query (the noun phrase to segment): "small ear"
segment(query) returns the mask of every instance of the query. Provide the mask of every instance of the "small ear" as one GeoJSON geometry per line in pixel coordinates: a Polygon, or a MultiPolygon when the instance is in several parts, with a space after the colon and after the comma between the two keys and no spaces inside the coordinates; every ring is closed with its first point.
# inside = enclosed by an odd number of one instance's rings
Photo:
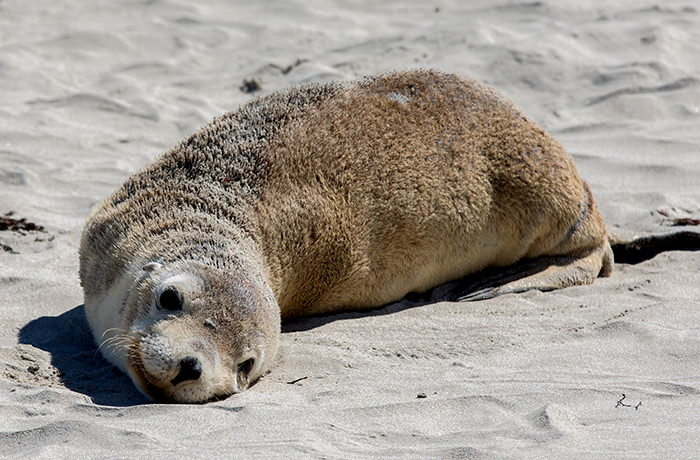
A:
{"type": "Polygon", "coordinates": [[[158,262],[151,262],[143,266],[143,270],[147,272],[152,272],[162,267],[162,264],[158,262]]]}

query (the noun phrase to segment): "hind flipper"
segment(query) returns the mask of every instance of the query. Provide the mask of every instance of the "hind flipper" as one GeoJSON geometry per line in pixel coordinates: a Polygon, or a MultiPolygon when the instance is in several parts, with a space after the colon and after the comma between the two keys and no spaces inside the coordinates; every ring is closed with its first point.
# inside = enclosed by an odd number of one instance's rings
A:
{"type": "Polygon", "coordinates": [[[612,253],[607,242],[603,246],[592,251],[588,255],[581,257],[559,256],[542,257],[521,262],[511,267],[499,271],[491,270],[492,274],[462,284],[460,294],[456,295],[456,301],[470,301],[487,299],[510,293],[519,293],[531,290],[549,291],[570,286],[588,284],[592,283],[597,276],[609,276],[612,266],[612,253]]]}

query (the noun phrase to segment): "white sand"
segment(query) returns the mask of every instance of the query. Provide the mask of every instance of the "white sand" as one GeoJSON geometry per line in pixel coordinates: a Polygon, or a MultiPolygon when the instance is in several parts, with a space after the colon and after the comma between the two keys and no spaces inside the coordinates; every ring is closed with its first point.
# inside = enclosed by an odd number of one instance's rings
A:
{"type": "Polygon", "coordinates": [[[250,390],[213,405],[189,406],[147,404],[129,381],[97,356],[82,313],[77,250],[82,225],[91,207],[112,192],[126,177],[199,126],[254,97],[238,89],[246,78],[262,82],[261,94],[302,82],[341,79],[393,69],[430,67],[467,74],[495,86],[558,138],[572,153],[584,178],[590,182],[610,228],[623,236],[671,231],[670,219],[700,217],[700,5],[691,0],[658,2],[594,0],[575,2],[408,1],[396,4],[374,1],[225,2],[149,1],[4,0],[0,4],[0,210],[46,227],[46,232],[0,233],[0,457],[15,458],[621,458],[700,458],[700,252],[669,252],[637,265],[619,265],[613,277],[584,286],[546,294],[535,292],[464,304],[396,305],[367,314],[345,314],[287,325],[275,369],[250,390]],[[640,407],[615,407],[624,392],[626,403],[640,407]]]}

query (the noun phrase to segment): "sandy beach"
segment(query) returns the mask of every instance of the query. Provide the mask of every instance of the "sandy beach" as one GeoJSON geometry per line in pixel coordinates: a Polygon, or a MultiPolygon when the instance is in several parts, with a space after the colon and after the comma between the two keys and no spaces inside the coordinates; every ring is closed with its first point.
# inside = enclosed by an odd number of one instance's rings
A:
{"type": "Polygon", "coordinates": [[[91,1],[1,0],[0,5],[0,233],[0,459],[54,458],[469,459],[619,459],[700,458],[700,251],[669,251],[638,264],[617,264],[613,276],[590,285],[543,293],[537,291],[476,302],[404,301],[371,311],[314,318],[283,325],[280,354],[272,371],[245,393],[208,405],[153,405],[99,355],[84,317],[78,271],[78,245],[88,212],[129,176],[202,125],[254,98],[299,83],[349,79],[397,69],[430,68],[467,75],[497,88],[566,147],[594,194],[612,234],[624,238],[700,228],[700,4],[693,1],[409,1],[402,2],[340,1],[189,2],[173,0],[91,1]]]}

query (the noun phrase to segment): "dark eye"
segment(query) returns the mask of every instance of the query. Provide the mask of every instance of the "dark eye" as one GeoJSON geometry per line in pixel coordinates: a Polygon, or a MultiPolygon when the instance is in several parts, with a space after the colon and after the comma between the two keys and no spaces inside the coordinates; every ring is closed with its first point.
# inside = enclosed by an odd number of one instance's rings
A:
{"type": "Polygon", "coordinates": [[[182,296],[178,290],[173,287],[169,287],[163,290],[158,299],[159,307],[166,310],[174,311],[182,309],[183,303],[182,296]]]}
{"type": "Polygon", "coordinates": [[[242,374],[247,380],[249,377],[249,375],[252,370],[254,366],[255,362],[254,358],[250,358],[242,362],[238,365],[238,370],[239,374],[242,374]]]}

